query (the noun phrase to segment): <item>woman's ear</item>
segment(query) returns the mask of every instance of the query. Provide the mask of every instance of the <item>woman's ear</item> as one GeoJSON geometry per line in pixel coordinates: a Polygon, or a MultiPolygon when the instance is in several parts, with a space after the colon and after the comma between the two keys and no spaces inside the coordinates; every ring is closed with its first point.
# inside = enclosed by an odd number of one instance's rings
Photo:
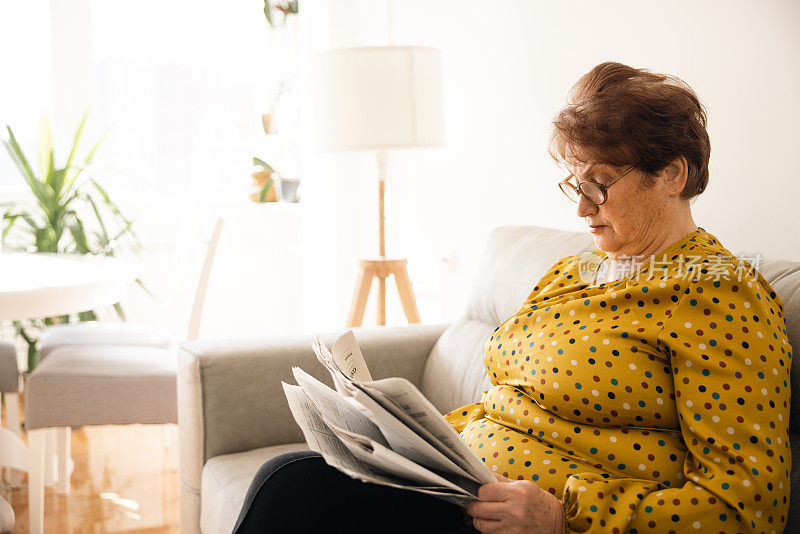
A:
{"type": "Polygon", "coordinates": [[[665,184],[670,195],[676,196],[682,192],[688,178],[688,165],[686,159],[682,156],[680,156],[667,165],[662,172],[665,180],[665,184]]]}

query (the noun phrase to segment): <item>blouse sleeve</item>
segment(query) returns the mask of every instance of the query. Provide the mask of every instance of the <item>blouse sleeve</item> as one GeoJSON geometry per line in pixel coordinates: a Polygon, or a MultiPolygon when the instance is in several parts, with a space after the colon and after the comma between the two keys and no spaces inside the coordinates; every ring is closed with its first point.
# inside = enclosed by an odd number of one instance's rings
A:
{"type": "Polygon", "coordinates": [[[563,496],[568,532],[671,532],[782,533],[787,520],[790,487],[791,453],[788,440],[791,348],[788,342],[781,301],[763,278],[745,274],[739,281],[736,270],[730,269],[717,280],[701,279],[687,284],[672,312],[666,316],[659,338],[660,347],[669,355],[680,427],[687,450],[683,467],[683,486],[674,488],[651,480],[605,477],[592,473],[577,473],[568,478],[563,496]]]}

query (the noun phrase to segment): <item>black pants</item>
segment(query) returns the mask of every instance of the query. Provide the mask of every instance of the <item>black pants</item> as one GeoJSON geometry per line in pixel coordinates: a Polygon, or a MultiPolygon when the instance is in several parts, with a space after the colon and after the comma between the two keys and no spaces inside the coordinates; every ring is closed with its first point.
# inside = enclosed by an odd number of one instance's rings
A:
{"type": "Polygon", "coordinates": [[[251,483],[234,530],[234,534],[265,533],[308,533],[339,532],[356,533],[367,532],[386,533],[475,534],[479,532],[467,524],[462,508],[443,500],[421,493],[397,489],[359,481],[327,465],[320,454],[309,450],[282,454],[264,463],[251,483]]]}

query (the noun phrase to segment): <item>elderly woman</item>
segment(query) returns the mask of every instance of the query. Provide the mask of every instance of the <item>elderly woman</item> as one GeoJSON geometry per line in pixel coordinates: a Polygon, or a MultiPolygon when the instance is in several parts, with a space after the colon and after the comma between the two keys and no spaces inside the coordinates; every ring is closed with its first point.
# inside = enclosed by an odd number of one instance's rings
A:
{"type": "Polygon", "coordinates": [[[480,532],[529,532],[525,526],[545,522],[543,532],[723,532],[782,532],[787,519],[791,454],[788,441],[790,349],[780,300],[764,278],[748,264],[733,257],[713,235],[693,222],[689,201],[704,191],[708,181],[709,144],[704,109],[693,91],[679,79],[606,62],[589,71],[573,88],[569,105],[556,116],[550,152],[573,170],[560,187],[576,204],[598,247],[592,255],[565,257],[552,266],[533,289],[519,311],[496,329],[485,345],[484,360],[492,385],[480,401],[447,414],[468,444],[497,474],[519,481],[486,485],[468,510],[480,532]],[[552,517],[563,504],[564,519],[552,517]]]}
{"type": "MultiPolygon", "coordinates": [[[[361,522],[350,524],[346,531],[480,532],[484,533],[641,532],[782,532],[787,519],[791,460],[788,437],[790,349],[780,300],[764,278],[746,262],[732,256],[714,236],[694,223],[689,201],[703,192],[708,182],[709,143],[704,109],[694,92],[682,80],[615,63],[603,63],[579,79],[567,105],[555,119],[550,153],[572,171],[558,186],[574,203],[595,239],[595,252],[561,259],[536,284],[518,312],[497,327],[485,344],[484,361],[492,386],[480,400],[446,415],[469,446],[497,474],[498,482],[484,485],[466,511],[474,523],[470,528],[455,505],[414,493],[364,484],[329,468],[316,453],[292,453],[275,458],[262,467],[250,489],[238,526],[240,533],[278,524],[293,532],[306,531],[299,523],[281,520],[312,500],[354,505],[361,522]]],[[[340,531],[334,512],[320,512],[322,530],[340,531]]]]}

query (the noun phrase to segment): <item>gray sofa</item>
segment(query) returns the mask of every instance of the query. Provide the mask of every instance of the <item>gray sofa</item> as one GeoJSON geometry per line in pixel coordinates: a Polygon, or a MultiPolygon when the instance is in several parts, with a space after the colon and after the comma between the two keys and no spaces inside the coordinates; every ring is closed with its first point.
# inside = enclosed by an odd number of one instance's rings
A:
{"type": "MultiPolygon", "coordinates": [[[[296,364],[330,385],[330,380],[311,350],[311,336],[249,340],[184,342],[179,353],[179,416],[181,451],[181,531],[185,534],[198,532],[230,534],[252,477],[263,462],[279,453],[306,448],[301,432],[291,416],[279,382],[293,382],[291,367],[296,364]]],[[[354,329],[373,377],[403,376],[416,384],[443,413],[480,398],[480,393],[490,385],[482,364],[483,345],[495,327],[517,311],[532,288],[552,263],[565,256],[595,249],[590,235],[538,227],[501,227],[492,232],[465,314],[450,325],[354,329]]],[[[791,344],[795,353],[800,346],[800,262],[765,261],[758,267],[783,300],[791,344]]],[[[792,472],[790,520],[785,532],[800,533],[800,365],[791,369],[792,385],[791,429],[792,472]]],[[[331,344],[336,334],[329,334],[322,339],[331,344]]]]}

